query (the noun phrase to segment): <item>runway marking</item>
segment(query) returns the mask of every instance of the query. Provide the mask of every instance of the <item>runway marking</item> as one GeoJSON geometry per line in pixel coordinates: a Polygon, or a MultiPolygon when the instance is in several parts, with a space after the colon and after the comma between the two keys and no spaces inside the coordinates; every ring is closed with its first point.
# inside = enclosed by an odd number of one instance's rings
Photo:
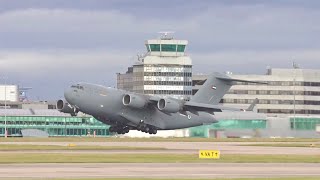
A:
{"type": "Polygon", "coordinates": [[[19,164],[18,165],[4,164],[0,165],[0,178],[35,178],[40,177],[44,178],[63,177],[71,178],[88,177],[133,177],[137,178],[144,177],[148,174],[148,177],[163,178],[173,177],[173,176],[181,178],[186,177],[192,177],[194,178],[199,177],[203,178],[208,177],[210,178],[215,177],[229,178],[238,177],[251,177],[249,178],[259,177],[320,177],[320,172],[317,170],[320,168],[320,164],[306,163],[289,164],[283,163],[273,163],[269,164],[259,163],[242,163],[244,164],[230,163],[214,164],[211,166],[206,163],[133,163],[119,164],[115,163],[73,164],[61,164],[57,163],[49,164],[34,164],[19,164]]]}

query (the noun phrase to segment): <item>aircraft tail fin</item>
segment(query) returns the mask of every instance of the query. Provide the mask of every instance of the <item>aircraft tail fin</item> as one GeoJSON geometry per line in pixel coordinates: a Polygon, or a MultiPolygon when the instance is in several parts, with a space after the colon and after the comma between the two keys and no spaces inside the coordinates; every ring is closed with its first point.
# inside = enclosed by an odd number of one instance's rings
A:
{"type": "Polygon", "coordinates": [[[245,110],[248,111],[253,111],[253,110],[255,106],[258,102],[258,98],[257,98],[251,103],[253,104],[249,104],[251,105],[245,110]]]}
{"type": "Polygon", "coordinates": [[[196,94],[192,97],[190,101],[193,102],[211,104],[218,104],[222,98],[227,92],[231,87],[233,85],[237,82],[245,82],[262,84],[266,84],[267,83],[253,81],[249,81],[238,79],[233,79],[228,76],[224,74],[218,73],[214,73],[210,75],[209,75],[208,79],[205,82],[200,88],[196,94]]]}

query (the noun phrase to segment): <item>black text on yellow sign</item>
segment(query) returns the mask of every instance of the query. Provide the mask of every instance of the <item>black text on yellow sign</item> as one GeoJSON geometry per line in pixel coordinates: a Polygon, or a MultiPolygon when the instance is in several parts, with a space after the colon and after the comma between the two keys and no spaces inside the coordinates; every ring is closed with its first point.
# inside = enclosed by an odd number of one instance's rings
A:
{"type": "Polygon", "coordinates": [[[202,159],[219,159],[220,157],[220,151],[218,150],[199,150],[199,158],[202,159]]]}

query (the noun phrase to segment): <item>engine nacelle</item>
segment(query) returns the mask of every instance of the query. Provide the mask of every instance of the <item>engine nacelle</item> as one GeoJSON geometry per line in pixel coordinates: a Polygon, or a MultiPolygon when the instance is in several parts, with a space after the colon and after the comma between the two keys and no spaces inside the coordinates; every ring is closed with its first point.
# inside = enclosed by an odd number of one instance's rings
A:
{"type": "Polygon", "coordinates": [[[58,100],[57,103],[57,108],[60,112],[67,113],[71,114],[72,116],[76,116],[78,111],[77,108],[76,108],[72,106],[68,103],[62,100],[58,100]]]}
{"type": "Polygon", "coordinates": [[[160,99],[157,104],[158,109],[165,112],[171,113],[175,113],[180,111],[182,107],[181,106],[179,103],[173,100],[169,99],[160,99]]]}
{"type": "Polygon", "coordinates": [[[132,94],[125,94],[122,99],[123,105],[134,108],[143,108],[147,103],[146,99],[145,99],[142,97],[132,94]]]}

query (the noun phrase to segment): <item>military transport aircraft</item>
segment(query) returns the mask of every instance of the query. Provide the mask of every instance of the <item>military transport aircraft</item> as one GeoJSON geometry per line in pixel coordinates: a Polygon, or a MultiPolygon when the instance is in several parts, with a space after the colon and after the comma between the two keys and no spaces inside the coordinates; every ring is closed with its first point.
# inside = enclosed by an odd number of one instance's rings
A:
{"type": "MultiPolygon", "coordinates": [[[[84,83],[78,83],[65,90],[64,94],[66,101],[62,100],[57,100],[57,106],[58,110],[65,113],[69,113],[75,117],[79,111],[91,115],[96,119],[111,126],[109,132],[116,132],[119,134],[123,134],[127,133],[131,130],[137,130],[151,134],[156,134],[158,130],[168,130],[185,128],[219,122],[215,117],[215,112],[230,111],[244,111],[246,110],[227,107],[218,104],[226,92],[237,82],[262,83],[237,79],[233,79],[224,74],[218,73],[213,73],[208,78],[195,95],[188,101],[176,99],[171,97],[153,96],[130,92],[94,84],[84,83]]],[[[257,100],[250,106],[247,110],[251,112],[257,100]]]]}

